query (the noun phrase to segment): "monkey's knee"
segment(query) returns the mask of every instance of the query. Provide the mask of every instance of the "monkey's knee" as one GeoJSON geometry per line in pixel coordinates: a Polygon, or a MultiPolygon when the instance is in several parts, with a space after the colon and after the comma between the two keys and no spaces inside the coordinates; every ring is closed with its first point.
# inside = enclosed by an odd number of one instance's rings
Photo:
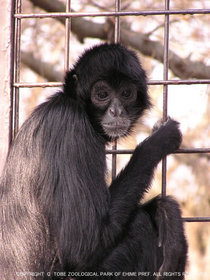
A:
{"type": "Polygon", "coordinates": [[[163,217],[167,219],[175,217],[181,217],[181,212],[180,207],[176,200],[173,197],[169,196],[165,196],[163,197],[159,195],[157,196],[148,202],[143,205],[142,207],[152,218],[156,218],[157,219],[163,217]]]}
{"type": "Polygon", "coordinates": [[[153,199],[144,205],[143,204],[143,208],[150,216],[153,226],[156,230],[158,237],[158,242],[160,247],[164,244],[172,242],[171,246],[176,243],[178,243],[175,246],[180,243],[182,244],[186,244],[184,233],[183,222],[182,220],[180,207],[176,200],[169,196],[164,197],[158,196],[153,199]]]}

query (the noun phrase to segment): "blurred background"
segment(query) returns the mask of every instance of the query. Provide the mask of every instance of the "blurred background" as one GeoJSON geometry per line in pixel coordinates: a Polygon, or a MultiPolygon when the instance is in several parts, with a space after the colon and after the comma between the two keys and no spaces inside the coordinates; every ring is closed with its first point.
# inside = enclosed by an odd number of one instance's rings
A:
{"type": "MultiPolygon", "coordinates": [[[[210,14],[201,14],[176,14],[170,15],[169,30],[169,64],[168,79],[176,82],[168,85],[168,114],[180,122],[183,135],[183,141],[182,148],[210,148],[210,86],[201,80],[210,80],[210,14]]],[[[152,14],[145,16],[139,16],[129,15],[120,17],[120,41],[136,51],[147,73],[149,82],[149,93],[152,99],[153,107],[136,127],[133,135],[122,140],[118,145],[118,149],[134,149],[137,144],[149,135],[155,122],[162,117],[163,105],[163,84],[157,81],[163,80],[164,24],[165,15],[152,14]]],[[[21,20],[21,56],[20,83],[32,83],[63,82],[66,65],[65,60],[66,55],[65,26],[66,21],[64,17],[55,18],[27,18],[21,20]]],[[[210,153],[191,153],[189,154],[176,154],[168,157],[167,164],[167,194],[174,195],[181,205],[183,217],[210,217],[210,153]]],[[[69,43],[69,63],[71,67],[86,48],[104,41],[114,41],[115,18],[109,15],[97,17],[74,17],[68,23],[71,29],[69,43]]],[[[189,257],[186,280],[210,279],[210,222],[186,222],[185,226],[189,247],[189,257]]],[[[20,116],[19,123],[20,126],[35,106],[59,89],[59,87],[41,87],[20,87],[20,116]]],[[[25,14],[34,14],[50,12],[66,12],[66,1],[58,0],[24,0],[21,6],[21,12],[25,14]]],[[[115,0],[98,1],[94,0],[71,0],[71,11],[92,13],[97,12],[115,12],[115,0]]],[[[165,9],[165,1],[159,0],[121,0],[121,11],[137,12],[143,10],[160,11],[165,9]]],[[[210,0],[175,0],[170,2],[170,9],[174,10],[197,9],[210,9],[210,0]]],[[[151,190],[145,200],[161,192],[161,165],[156,172],[151,190]]],[[[121,169],[129,159],[129,155],[117,155],[117,171],[121,169]]],[[[107,156],[108,167],[111,173],[111,156],[107,156]]],[[[111,175],[106,180],[111,181],[111,175]]]]}

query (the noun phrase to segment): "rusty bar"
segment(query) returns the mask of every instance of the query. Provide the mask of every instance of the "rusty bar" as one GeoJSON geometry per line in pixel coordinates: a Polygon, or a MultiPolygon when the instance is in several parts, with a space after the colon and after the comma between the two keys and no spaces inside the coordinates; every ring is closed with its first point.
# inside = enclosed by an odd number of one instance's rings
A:
{"type": "Polygon", "coordinates": [[[84,12],[73,12],[65,13],[67,12],[57,13],[17,13],[15,14],[15,18],[23,19],[30,18],[40,18],[71,17],[96,17],[100,16],[104,17],[111,16],[141,16],[162,15],[176,15],[180,14],[185,15],[204,14],[208,14],[210,13],[210,9],[182,9],[178,10],[155,10],[157,11],[151,10],[144,10],[136,12],[134,11],[125,11],[101,12],[90,12],[92,13],[84,12]]]}

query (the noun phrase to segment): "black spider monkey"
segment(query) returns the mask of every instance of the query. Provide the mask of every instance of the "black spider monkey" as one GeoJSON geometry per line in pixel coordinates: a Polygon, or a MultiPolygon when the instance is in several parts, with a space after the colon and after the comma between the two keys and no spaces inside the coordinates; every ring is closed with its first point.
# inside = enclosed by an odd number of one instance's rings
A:
{"type": "Polygon", "coordinates": [[[119,44],[109,44],[105,43],[86,51],[71,70],[66,75],[63,90],[57,93],[35,109],[31,115],[24,123],[10,149],[0,184],[0,276],[2,280],[23,279],[57,279],[56,275],[65,275],[59,279],[68,279],[68,272],[96,272],[88,279],[115,279],[115,272],[125,272],[116,278],[130,279],[129,272],[137,272],[135,279],[144,279],[144,273],[148,273],[146,279],[156,279],[156,272],[160,271],[160,279],[164,279],[166,272],[175,273],[170,279],[184,279],[187,249],[179,205],[170,197],[156,197],[145,205],[138,204],[149,189],[154,170],[161,159],[177,150],[180,145],[182,136],[177,122],[171,119],[164,123],[148,138],[137,146],[128,164],[107,189],[105,178],[106,170],[105,145],[114,139],[125,136],[130,133],[136,121],[151,104],[147,91],[146,76],[134,52],[119,44]],[[105,277],[105,272],[109,272],[109,277],[105,277]]]}

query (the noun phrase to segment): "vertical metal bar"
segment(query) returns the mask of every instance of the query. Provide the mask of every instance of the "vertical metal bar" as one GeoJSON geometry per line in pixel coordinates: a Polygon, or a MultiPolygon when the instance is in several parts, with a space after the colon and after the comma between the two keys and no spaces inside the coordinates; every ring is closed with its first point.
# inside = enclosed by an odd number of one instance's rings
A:
{"type": "MultiPolygon", "coordinates": [[[[163,79],[167,81],[168,79],[168,60],[169,40],[169,15],[165,15],[164,35],[164,64],[163,75],[163,79]]],[[[168,110],[168,85],[166,84],[164,85],[163,86],[163,121],[165,121],[167,120],[168,110]]],[[[162,195],[165,196],[166,194],[166,190],[167,164],[167,160],[165,157],[162,162],[162,195]]],[[[165,0],[165,10],[169,10],[170,2],[170,0],[165,0]]]]}
{"type": "MultiPolygon", "coordinates": [[[[69,60],[70,54],[70,38],[71,22],[71,18],[67,17],[65,20],[65,56],[64,71],[67,72],[65,71],[69,70],[70,58],[69,60]]],[[[71,12],[71,0],[66,0],[66,12],[71,12]]]]}
{"type": "MultiPolygon", "coordinates": [[[[20,60],[21,62],[20,54],[20,50],[21,30],[21,19],[17,19],[16,17],[15,22],[15,49],[14,58],[15,62],[14,79],[15,83],[21,82],[20,81],[20,60]]],[[[12,115],[13,121],[13,138],[15,137],[18,131],[19,127],[19,88],[15,88],[14,90],[13,101],[13,117],[12,115]]],[[[21,13],[21,0],[17,0],[16,3],[16,13],[21,13]]]]}
{"type": "MultiPolygon", "coordinates": [[[[119,42],[120,40],[120,16],[116,16],[115,19],[115,37],[114,39],[115,43],[119,42]]],[[[119,12],[121,9],[121,0],[116,0],[115,3],[115,12],[119,12]]]]}
{"type": "MultiPolygon", "coordinates": [[[[113,153],[112,156],[112,180],[116,178],[116,174],[117,160],[117,154],[113,153]]],[[[117,140],[115,140],[112,146],[112,150],[117,150],[117,140]]]]}
{"type": "Polygon", "coordinates": [[[15,56],[14,58],[15,42],[15,20],[14,16],[15,12],[15,1],[12,1],[11,8],[11,33],[10,37],[11,43],[11,47],[10,54],[11,58],[10,73],[10,112],[9,127],[10,125],[9,132],[9,146],[11,145],[13,137],[13,103],[14,89],[13,84],[14,86],[14,68],[15,64],[14,62],[15,56]]]}
{"type": "Polygon", "coordinates": [[[0,73],[0,126],[0,175],[1,175],[11,140],[11,121],[12,95],[13,73],[13,56],[14,44],[13,40],[14,32],[13,34],[14,20],[14,10],[15,4],[13,0],[0,0],[1,11],[2,11],[1,17],[0,32],[1,36],[0,43],[0,66],[1,64],[0,73]]]}
{"type": "MultiPolygon", "coordinates": [[[[120,40],[120,18],[121,17],[117,16],[115,18],[115,28],[114,39],[115,43],[119,42],[120,40]]],[[[112,156],[112,181],[116,176],[116,172],[117,160],[117,156],[118,155],[114,154],[112,156]]],[[[116,0],[115,3],[115,11],[120,11],[120,5],[121,1],[120,0],[116,0]]],[[[117,150],[117,141],[116,139],[112,147],[113,150],[117,150]]]]}

